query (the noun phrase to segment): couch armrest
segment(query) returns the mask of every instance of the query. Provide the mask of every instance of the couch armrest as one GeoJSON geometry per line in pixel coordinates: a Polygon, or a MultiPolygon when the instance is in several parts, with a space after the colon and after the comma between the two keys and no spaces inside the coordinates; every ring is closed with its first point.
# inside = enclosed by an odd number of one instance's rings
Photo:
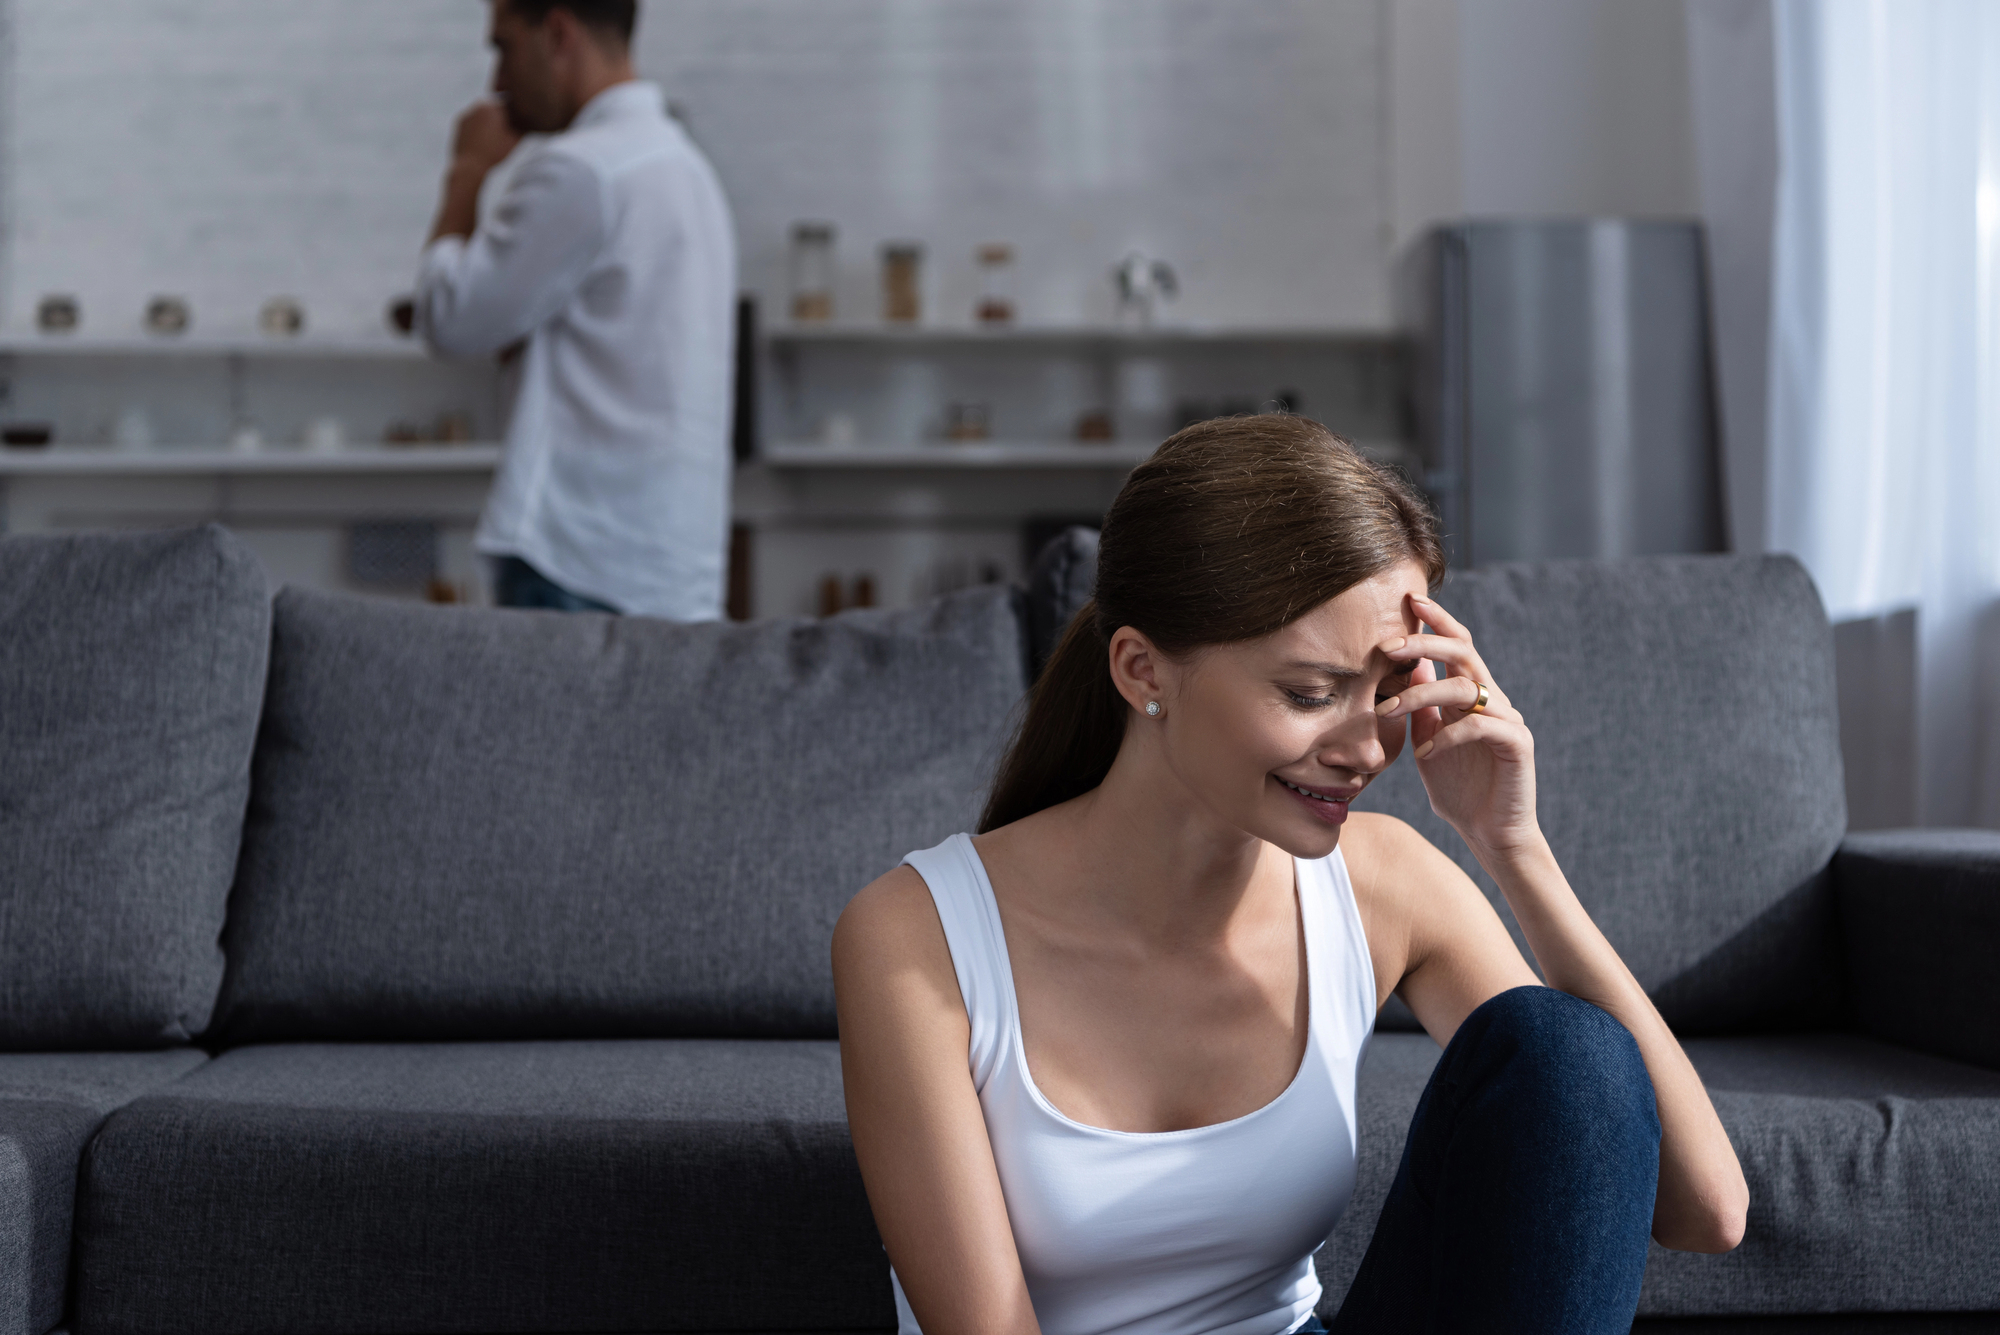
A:
{"type": "Polygon", "coordinates": [[[1861,1028],[1875,1037],[1963,1062],[2000,1070],[2000,830],[1898,830],[1850,834],[1835,855],[1834,871],[1853,1007],[1861,1028]]]}

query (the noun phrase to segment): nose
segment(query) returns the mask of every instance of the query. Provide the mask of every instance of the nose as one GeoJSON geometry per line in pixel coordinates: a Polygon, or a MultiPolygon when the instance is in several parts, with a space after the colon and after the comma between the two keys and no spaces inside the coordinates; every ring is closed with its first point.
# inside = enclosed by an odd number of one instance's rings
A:
{"type": "Polygon", "coordinates": [[[1316,757],[1319,762],[1329,768],[1349,770],[1360,776],[1369,776],[1381,771],[1387,764],[1387,753],[1383,744],[1378,720],[1371,709],[1355,717],[1344,720],[1324,738],[1316,757]]]}

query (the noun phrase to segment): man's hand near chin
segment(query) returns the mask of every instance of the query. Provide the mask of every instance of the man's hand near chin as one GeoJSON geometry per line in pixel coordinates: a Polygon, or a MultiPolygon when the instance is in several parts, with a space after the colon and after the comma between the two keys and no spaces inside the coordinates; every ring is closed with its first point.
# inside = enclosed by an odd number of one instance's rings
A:
{"type": "Polygon", "coordinates": [[[479,191],[488,173],[512,152],[522,137],[513,127],[501,102],[484,98],[467,108],[457,119],[454,131],[451,162],[446,174],[440,206],[429,240],[433,242],[445,236],[469,237],[476,227],[479,191]]]}

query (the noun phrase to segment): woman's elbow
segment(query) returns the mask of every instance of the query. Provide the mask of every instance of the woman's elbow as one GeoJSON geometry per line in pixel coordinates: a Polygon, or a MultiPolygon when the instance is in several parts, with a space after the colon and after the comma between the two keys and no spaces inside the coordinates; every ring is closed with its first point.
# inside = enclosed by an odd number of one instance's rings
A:
{"type": "Polygon", "coordinates": [[[1653,1239],[1668,1250],[1716,1255],[1727,1253],[1739,1245],[1744,1235],[1745,1221],[1741,1215],[1731,1218],[1720,1218],[1698,1225],[1677,1227],[1674,1231],[1657,1230],[1653,1239]]]}
{"type": "Polygon", "coordinates": [[[1699,1206],[1671,1219],[1656,1217],[1653,1237],[1660,1245],[1670,1250],[1720,1255],[1732,1251],[1741,1243],[1747,1229],[1748,1187],[1739,1187],[1720,1198],[1702,1202],[1699,1206]]]}

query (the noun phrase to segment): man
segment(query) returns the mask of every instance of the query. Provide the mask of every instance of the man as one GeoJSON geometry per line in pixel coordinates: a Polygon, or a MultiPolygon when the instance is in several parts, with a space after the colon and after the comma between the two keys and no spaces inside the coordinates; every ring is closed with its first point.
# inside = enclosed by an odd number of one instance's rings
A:
{"type": "Polygon", "coordinates": [[[437,220],[422,260],[416,298],[418,324],[431,350],[446,357],[507,356],[516,379],[503,462],[477,532],[476,549],[494,559],[496,594],[502,605],[622,612],[685,620],[720,616],[728,516],[735,254],[728,208],[710,165],[666,112],[659,87],[635,79],[630,52],[637,0],[490,0],[495,100],[477,103],[459,117],[437,220]],[[480,187],[526,133],[550,136],[527,150],[484,222],[479,219],[480,187]]]}

